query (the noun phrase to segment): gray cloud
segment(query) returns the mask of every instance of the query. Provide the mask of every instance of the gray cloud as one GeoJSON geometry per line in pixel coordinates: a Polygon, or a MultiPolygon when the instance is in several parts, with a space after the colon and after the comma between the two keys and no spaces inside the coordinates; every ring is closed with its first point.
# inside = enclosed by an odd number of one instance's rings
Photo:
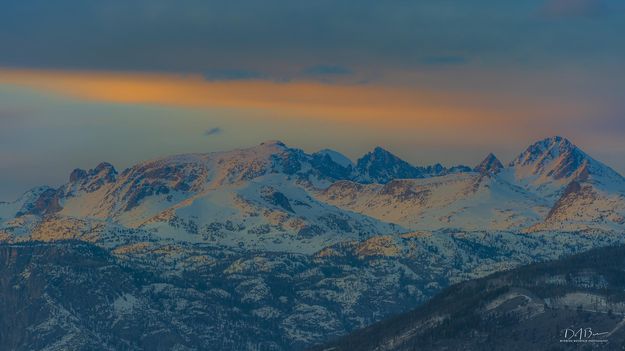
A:
{"type": "Polygon", "coordinates": [[[547,0],[541,10],[545,16],[558,18],[563,17],[595,17],[605,13],[607,3],[603,0],[547,0]]]}
{"type": "Polygon", "coordinates": [[[235,69],[218,69],[216,70],[211,70],[207,71],[203,74],[204,78],[211,81],[232,80],[260,79],[264,78],[266,76],[259,72],[247,70],[235,69]]]}
{"type": "Polygon", "coordinates": [[[374,0],[342,1],[320,0],[316,1],[254,0],[229,1],[195,0],[176,2],[168,0],[102,1],[62,0],[33,0],[29,1],[4,1],[0,6],[0,66],[111,70],[143,70],[202,74],[211,80],[252,79],[281,80],[299,76],[308,66],[312,74],[336,75],[342,67],[366,75],[390,69],[428,69],[426,62],[450,65],[460,61],[440,59],[453,52],[453,57],[464,58],[467,66],[477,64],[508,65],[531,64],[542,67],[577,62],[587,67],[586,62],[596,57],[625,58],[624,50],[620,42],[625,32],[625,6],[621,0],[538,0],[516,1],[477,0],[469,2],[462,0],[378,1],[374,0]],[[609,16],[588,26],[536,21],[537,8],[552,16],[592,15],[604,6],[609,3],[609,16]],[[311,69],[321,62],[332,63],[330,67],[311,69]]]}
{"type": "Polygon", "coordinates": [[[430,56],[432,57],[427,57],[421,60],[421,62],[427,65],[442,66],[467,64],[470,61],[466,57],[460,56],[430,56]]]}
{"type": "Polygon", "coordinates": [[[348,75],[352,73],[352,72],[349,68],[338,65],[317,65],[306,68],[303,73],[306,75],[317,76],[327,76],[348,75]]]}
{"type": "Polygon", "coordinates": [[[219,135],[223,133],[223,129],[219,127],[212,127],[214,128],[207,129],[204,133],[205,136],[214,136],[219,135]]]}

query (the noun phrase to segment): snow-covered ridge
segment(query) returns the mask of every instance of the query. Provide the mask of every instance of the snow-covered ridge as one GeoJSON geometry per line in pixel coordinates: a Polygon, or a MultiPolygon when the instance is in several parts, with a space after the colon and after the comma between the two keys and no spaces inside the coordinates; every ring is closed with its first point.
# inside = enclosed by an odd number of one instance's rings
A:
{"type": "Polygon", "coordinates": [[[6,235],[27,235],[51,218],[109,223],[128,228],[152,231],[161,239],[212,243],[261,249],[310,252],[343,240],[366,239],[378,235],[397,235],[411,231],[455,229],[466,230],[505,230],[529,232],[549,230],[572,231],[617,231],[625,228],[625,179],[612,169],[587,155],[565,138],[551,137],[534,143],[506,166],[491,153],[475,168],[463,166],[447,168],[439,164],[426,167],[414,166],[379,146],[354,162],[338,152],[326,149],[312,154],[290,147],[279,141],[268,141],[254,147],[224,152],[178,155],[142,162],[120,172],[109,163],[101,163],[92,170],[72,170],[68,182],[57,189],[42,187],[25,194],[20,200],[10,203],[0,203],[0,231],[6,235]]]}

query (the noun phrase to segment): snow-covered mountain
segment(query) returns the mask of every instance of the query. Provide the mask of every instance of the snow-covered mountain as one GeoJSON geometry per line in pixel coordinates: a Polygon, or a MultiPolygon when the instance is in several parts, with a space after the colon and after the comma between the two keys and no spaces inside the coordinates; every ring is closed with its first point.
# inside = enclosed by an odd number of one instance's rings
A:
{"type": "MultiPolygon", "coordinates": [[[[43,186],[30,190],[14,202],[0,202],[0,252],[11,284],[2,286],[9,292],[17,285],[25,287],[13,300],[38,308],[16,314],[15,323],[38,323],[37,335],[29,345],[57,341],[57,335],[69,335],[54,347],[74,349],[95,342],[137,349],[152,342],[151,329],[158,328],[168,337],[167,345],[181,349],[206,348],[219,342],[222,350],[280,350],[301,349],[416,306],[447,285],[526,263],[592,248],[625,242],[625,182],[619,174],[583,152],[564,138],[552,137],[535,143],[505,167],[492,153],[476,167],[414,166],[378,147],[355,162],[330,149],[310,154],[274,140],[247,149],[200,154],[178,155],[142,162],[120,172],[106,162],[90,170],[72,170],[66,183],[57,188],[43,186]],[[130,285],[101,294],[90,279],[112,285],[120,273],[130,285]],[[97,290],[93,304],[85,305],[72,294],[78,287],[97,290]],[[95,272],[71,268],[93,265],[108,268],[95,272]],[[137,333],[129,335],[122,326],[131,324],[137,333]],[[133,312],[151,316],[149,320],[136,319],[133,312]],[[97,245],[82,249],[76,241],[97,245]],[[52,254],[50,260],[30,253],[52,254]],[[94,340],[88,330],[98,330],[94,340]]],[[[28,336],[14,334],[14,342],[28,336]]]]}
{"type": "Polygon", "coordinates": [[[45,187],[33,189],[16,202],[0,204],[1,230],[7,235],[24,235],[51,218],[111,223],[129,228],[148,230],[164,238],[189,242],[207,242],[252,248],[312,252],[337,241],[419,230],[438,230],[442,229],[535,231],[550,230],[616,231],[625,227],[625,179],[612,169],[587,155],[564,137],[552,137],[534,143],[505,167],[492,153],[473,169],[461,167],[446,168],[439,164],[427,167],[416,167],[379,147],[360,158],[355,164],[343,154],[327,149],[311,154],[276,141],[269,141],[250,148],[225,152],[179,155],[143,162],[119,172],[109,163],[101,163],[92,170],[73,170],[66,184],[56,189],[45,187]]]}
{"type": "Polygon", "coordinates": [[[478,173],[488,175],[494,175],[500,172],[504,167],[502,163],[497,158],[493,153],[489,153],[485,159],[479,164],[473,170],[478,173]]]}
{"type": "Polygon", "coordinates": [[[433,177],[417,179],[394,179],[381,184],[363,184],[350,180],[336,182],[319,193],[318,198],[342,208],[401,225],[412,230],[434,230],[448,228],[456,228],[468,230],[509,230],[526,231],[553,230],[613,231],[623,229],[625,209],[625,180],[611,168],[592,158],[563,137],[552,137],[537,142],[530,146],[506,167],[491,153],[473,170],[433,177]]]}
{"type": "MultiPolygon", "coordinates": [[[[31,191],[21,202],[20,209],[11,215],[32,221],[45,221],[51,218],[77,218],[90,221],[112,222],[126,227],[150,230],[165,238],[194,242],[210,242],[240,246],[314,252],[324,245],[348,238],[357,238],[384,233],[401,232],[401,227],[329,205],[310,196],[308,189],[327,186],[339,178],[351,177],[351,167],[340,154],[325,151],[311,155],[297,149],[292,149],[277,141],[269,141],[252,148],[217,153],[181,155],[140,163],[119,173],[109,163],[102,163],[92,170],[74,170],[69,177],[69,182],[57,189],[46,188],[34,199],[31,191]]],[[[5,226],[5,232],[15,226],[5,226]]]]}
{"type": "Polygon", "coordinates": [[[413,179],[440,176],[451,173],[457,173],[471,171],[471,168],[463,165],[458,165],[448,168],[439,163],[427,166],[414,166],[402,159],[381,147],[376,147],[374,150],[364,155],[356,161],[356,173],[353,177],[344,179],[350,179],[360,183],[377,183],[384,184],[396,179],[413,179]]]}
{"type": "Polygon", "coordinates": [[[504,177],[515,182],[528,191],[550,200],[551,208],[543,222],[535,225],[532,229],[551,230],[583,230],[600,227],[606,230],[621,230],[625,222],[625,179],[610,167],[594,159],[565,138],[557,136],[538,141],[530,146],[510,163],[504,177]]]}
{"type": "Polygon", "coordinates": [[[573,181],[591,183],[596,186],[611,188],[618,190],[622,189],[624,178],[608,166],[592,158],[567,139],[559,136],[555,136],[534,143],[509,163],[508,167],[513,176],[515,181],[521,184],[526,188],[547,197],[556,196],[569,184],[573,181]]]}
{"type": "Polygon", "coordinates": [[[413,178],[422,178],[424,174],[423,170],[416,167],[401,159],[390,152],[380,147],[376,147],[374,150],[366,154],[357,161],[357,170],[359,175],[358,180],[361,182],[386,183],[394,179],[413,178]]]}

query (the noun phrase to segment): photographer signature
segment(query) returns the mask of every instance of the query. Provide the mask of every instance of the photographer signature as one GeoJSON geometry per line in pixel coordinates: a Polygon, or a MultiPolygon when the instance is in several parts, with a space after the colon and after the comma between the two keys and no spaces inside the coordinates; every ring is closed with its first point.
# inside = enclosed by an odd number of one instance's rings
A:
{"type": "Polygon", "coordinates": [[[559,342],[607,342],[607,340],[600,337],[608,336],[609,332],[596,332],[591,328],[584,328],[574,329],[568,328],[563,330],[564,334],[564,338],[559,342]]]}

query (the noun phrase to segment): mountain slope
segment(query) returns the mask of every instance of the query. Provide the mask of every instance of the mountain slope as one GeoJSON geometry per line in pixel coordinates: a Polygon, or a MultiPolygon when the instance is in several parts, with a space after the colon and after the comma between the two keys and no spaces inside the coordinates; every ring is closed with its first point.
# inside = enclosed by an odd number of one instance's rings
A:
{"type": "Polygon", "coordinates": [[[383,185],[378,184],[366,185],[345,181],[337,182],[318,194],[320,200],[342,208],[361,213],[380,220],[395,223],[413,230],[432,230],[444,228],[461,228],[474,230],[487,229],[516,229],[538,221],[548,213],[550,203],[500,178],[476,173],[459,173],[439,177],[411,180],[395,180],[383,185]]]}
{"type": "Polygon", "coordinates": [[[622,268],[625,264],[625,246],[598,249],[556,261],[534,264],[455,285],[445,290],[421,307],[415,310],[376,324],[313,350],[375,350],[379,351],[426,350],[552,350],[573,346],[559,341],[580,339],[592,344],[595,349],[616,350],[625,345],[625,273],[622,268]],[[579,335],[573,336],[573,332],[590,328],[600,336],[579,335]]]}
{"type": "Polygon", "coordinates": [[[171,327],[171,321],[156,312],[158,307],[153,305],[154,310],[140,317],[132,312],[148,301],[135,298],[140,295],[139,281],[126,269],[116,264],[106,251],[85,244],[75,243],[71,245],[54,245],[0,246],[0,259],[3,263],[0,269],[0,293],[3,297],[0,301],[0,311],[4,317],[0,319],[0,342],[6,350],[59,349],[65,348],[110,350],[123,349],[143,349],[166,350],[186,342],[179,331],[171,327]],[[114,318],[113,324],[103,322],[114,318]],[[142,333],[149,329],[155,333],[142,333]]]}
{"type": "Polygon", "coordinates": [[[0,292],[5,299],[1,299],[0,345],[18,345],[26,350],[47,349],[150,350],[154,349],[263,350],[300,350],[416,307],[450,284],[531,262],[548,259],[597,247],[624,243],[621,235],[586,236],[574,234],[526,235],[511,233],[460,232],[410,233],[400,236],[379,236],[361,240],[350,240],[329,246],[312,255],[270,251],[255,251],[231,247],[174,241],[154,240],[150,233],[119,228],[116,236],[100,236],[94,245],[84,242],[93,239],[93,233],[87,230],[77,237],[80,241],[69,241],[0,243],[0,292]],[[134,240],[114,242],[121,237],[134,240]]]}

